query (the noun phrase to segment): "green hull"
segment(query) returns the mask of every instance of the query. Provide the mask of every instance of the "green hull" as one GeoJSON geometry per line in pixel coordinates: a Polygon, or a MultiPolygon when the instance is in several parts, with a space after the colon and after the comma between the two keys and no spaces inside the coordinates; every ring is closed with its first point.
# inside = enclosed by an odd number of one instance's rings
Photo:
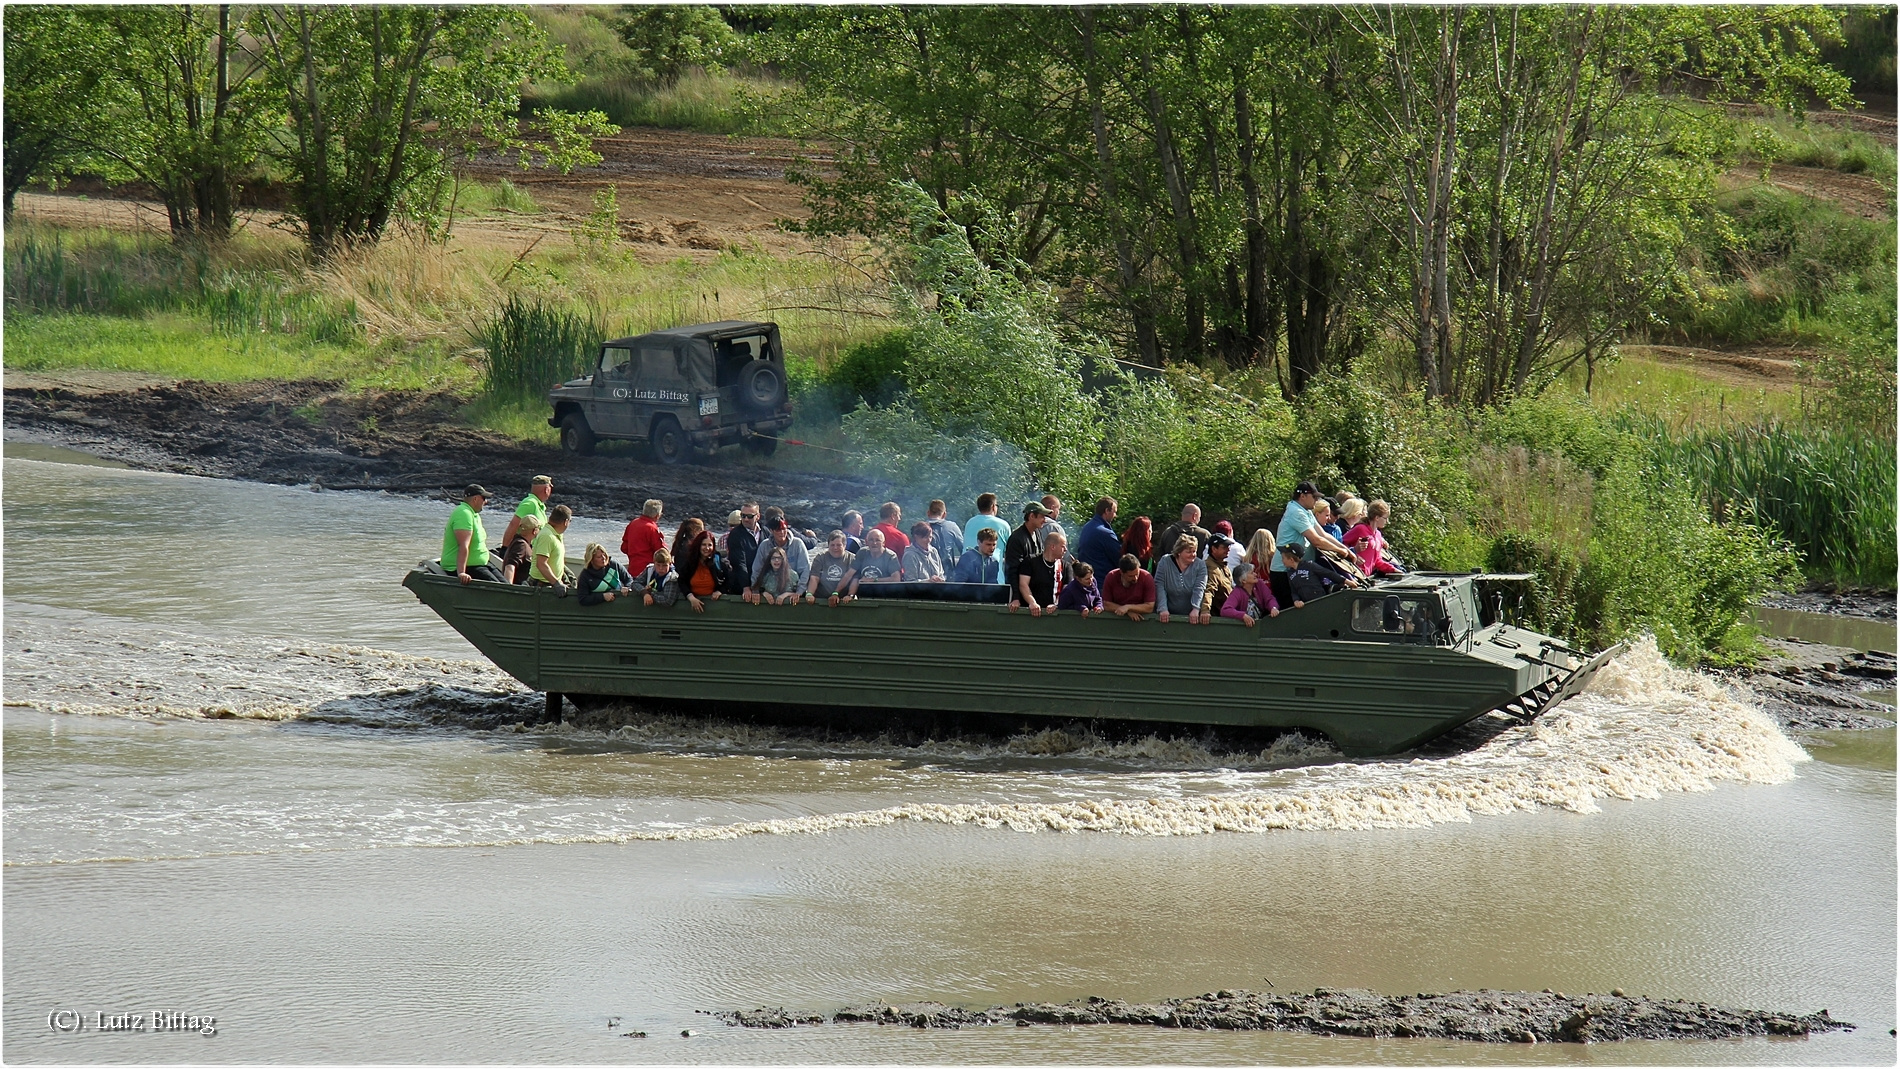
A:
{"type": "Polygon", "coordinates": [[[836,608],[821,604],[772,607],[723,598],[696,614],[684,601],[672,607],[646,607],[629,598],[587,608],[548,589],[469,584],[417,568],[403,583],[504,671],[532,689],[556,694],[650,699],[681,703],[737,703],[865,710],[959,711],[1029,717],[1094,718],[1247,728],[1303,729],[1324,734],[1349,756],[1391,754],[1420,745],[1494,709],[1577,674],[1535,659],[1555,657],[1536,634],[1495,624],[1448,646],[1336,637],[1346,620],[1342,593],[1248,628],[1231,619],[1204,626],[1065,614],[1041,619],[993,605],[935,601],[860,601],[836,608]]]}

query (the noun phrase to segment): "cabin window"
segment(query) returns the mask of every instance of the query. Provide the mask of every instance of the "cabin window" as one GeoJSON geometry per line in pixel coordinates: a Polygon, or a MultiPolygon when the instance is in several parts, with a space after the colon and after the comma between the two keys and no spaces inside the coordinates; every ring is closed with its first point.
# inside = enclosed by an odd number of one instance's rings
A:
{"type": "Polygon", "coordinates": [[[719,351],[718,355],[723,359],[735,359],[746,361],[763,358],[767,355],[768,339],[764,334],[722,340],[718,343],[719,351]]]}
{"type": "Polygon", "coordinates": [[[615,377],[624,378],[629,376],[629,366],[632,359],[632,352],[629,348],[609,346],[603,348],[600,361],[600,369],[603,374],[615,377]]]}
{"type": "Polygon", "coordinates": [[[1430,635],[1432,612],[1438,601],[1434,598],[1406,597],[1389,595],[1382,597],[1361,597],[1354,601],[1352,611],[1352,627],[1355,632],[1394,635],[1430,635]]]}

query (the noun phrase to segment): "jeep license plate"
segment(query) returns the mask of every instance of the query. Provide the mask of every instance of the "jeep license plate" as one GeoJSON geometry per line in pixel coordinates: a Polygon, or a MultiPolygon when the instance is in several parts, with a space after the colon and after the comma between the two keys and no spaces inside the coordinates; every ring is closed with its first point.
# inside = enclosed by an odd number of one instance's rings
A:
{"type": "Polygon", "coordinates": [[[699,414],[703,416],[719,414],[719,402],[717,396],[707,396],[701,398],[699,402],[699,414]]]}

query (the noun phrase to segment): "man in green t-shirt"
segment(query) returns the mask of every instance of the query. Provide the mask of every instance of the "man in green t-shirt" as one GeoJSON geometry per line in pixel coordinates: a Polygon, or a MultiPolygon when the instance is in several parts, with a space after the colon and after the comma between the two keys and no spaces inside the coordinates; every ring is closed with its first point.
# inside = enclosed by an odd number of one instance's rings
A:
{"type": "Polygon", "coordinates": [[[532,547],[533,561],[530,573],[530,584],[554,587],[558,596],[566,596],[567,588],[564,561],[564,534],[571,520],[571,510],[565,505],[556,505],[550,510],[547,523],[536,537],[532,547]]]}
{"type": "Polygon", "coordinates": [[[491,563],[485,532],[479,516],[489,496],[487,491],[477,483],[465,487],[463,502],[452,513],[445,530],[440,566],[465,584],[474,579],[492,582],[503,582],[503,577],[491,563]]]}
{"type": "Polygon", "coordinates": [[[507,527],[500,544],[505,547],[511,544],[524,517],[534,517],[544,527],[548,516],[546,503],[551,496],[552,488],[551,476],[537,475],[532,480],[529,494],[522,499],[507,527]]]}

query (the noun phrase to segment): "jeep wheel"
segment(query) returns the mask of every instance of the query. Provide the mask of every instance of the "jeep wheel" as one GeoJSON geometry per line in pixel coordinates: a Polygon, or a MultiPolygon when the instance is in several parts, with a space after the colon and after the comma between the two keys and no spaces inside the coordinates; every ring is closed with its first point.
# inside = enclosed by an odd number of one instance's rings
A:
{"type": "Polygon", "coordinates": [[[673,416],[660,416],[653,426],[650,441],[655,460],[662,465],[677,465],[689,459],[692,451],[688,441],[678,421],[673,416]]]}
{"type": "Polygon", "coordinates": [[[775,412],[787,397],[787,386],[782,366],[769,361],[755,361],[745,367],[741,373],[738,385],[738,400],[741,407],[763,413],[775,412]]]}
{"type": "Polygon", "coordinates": [[[743,439],[742,444],[747,451],[763,457],[771,457],[776,451],[780,441],[775,437],[768,437],[760,435],[756,435],[743,439]]]}
{"type": "Polygon", "coordinates": [[[595,449],[596,439],[584,416],[577,412],[571,412],[562,419],[560,431],[561,446],[568,452],[583,456],[591,456],[595,449]]]}

